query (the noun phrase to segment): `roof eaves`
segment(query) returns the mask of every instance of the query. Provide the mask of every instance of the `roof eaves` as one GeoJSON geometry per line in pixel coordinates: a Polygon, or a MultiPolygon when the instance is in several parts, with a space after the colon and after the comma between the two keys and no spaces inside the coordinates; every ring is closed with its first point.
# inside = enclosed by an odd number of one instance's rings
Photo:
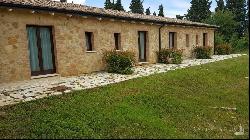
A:
{"type": "Polygon", "coordinates": [[[33,9],[44,11],[48,11],[61,13],[66,14],[70,14],[82,16],[90,16],[97,17],[112,18],[122,20],[129,20],[134,21],[147,22],[159,24],[179,25],[188,26],[204,27],[209,28],[219,28],[219,26],[206,24],[192,22],[188,23],[182,22],[183,23],[178,23],[176,19],[176,22],[164,21],[157,20],[151,19],[146,19],[133,17],[117,16],[105,14],[100,13],[88,12],[75,10],[71,10],[63,8],[61,8],[45,7],[30,5],[17,4],[9,3],[4,3],[0,2],[1,6],[9,7],[14,8],[21,8],[35,10],[33,9]]]}

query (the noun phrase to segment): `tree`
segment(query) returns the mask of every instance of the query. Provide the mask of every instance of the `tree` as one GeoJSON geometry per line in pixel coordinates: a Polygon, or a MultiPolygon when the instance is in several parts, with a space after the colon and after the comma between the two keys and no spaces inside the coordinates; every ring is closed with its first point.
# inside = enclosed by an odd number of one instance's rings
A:
{"type": "Polygon", "coordinates": [[[113,9],[113,2],[112,4],[110,0],[106,0],[105,3],[105,4],[104,8],[107,9],[113,9]]]}
{"type": "Polygon", "coordinates": [[[235,18],[233,19],[240,23],[237,28],[236,31],[240,37],[241,36],[242,36],[244,32],[246,29],[246,15],[247,17],[246,12],[246,0],[226,0],[226,8],[231,11],[232,11],[232,14],[233,12],[235,18]]]}
{"type": "Polygon", "coordinates": [[[67,0],[60,0],[60,2],[67,2],[67,0]]]}
{"type": "Polygon", "coordinates": [[[146,15],[151,15],[150,8],[150,7],[146,9],[146,15]]]}
{"type": "Polygon", "coordinates": [[[154,12],[153,15],[156,16],[156,12],[154,12]]]}
{"type": "Polygon", "coordinates": [[[195,22],[201,22],[201,21],[206,19],[211,15],[211,11],[210,10],[211,4],[210,0],[193,0],[189,3],[191,3],[191,6],[189,10],[188,8],[187,19],[195,22]]]}
{"type": "Polygon", "coordinates": [[[246,25],[247,29],[246,30],[248,36],[249,34],[249,0],[247,0],[247,12],[246,16],[247,14],[246,19],[246,25]]]}
{"type": "Polygon", "coordinates": [[[121,0],[117,0],[115,4],[114,5],[113,9],[115,10],[124,11],[124,9],[122,5],[121,0]]]}
{"type": "Polygon", "coordinates": [[[204,22],[209,24],[216,25],[220,26],[216,33],[224,37],[223,41],[224,40],[228,42],[231,38],[235,31],[239,23],[234,20],[234,14],[230,11],[227,10],[223,11],[218,11],[212,14],[208,19],[204,20],[204,22]]]}
{"type": "Polygon", "coordinates": [[[132,13],[136,13],[143,14],[144,12],[143,3],[142,5],[143,1],[139,0],[132,0],[130,4],[130,7],[128,8],[130,8],[132,13]]]}
{"type": "Polygon", "coordinates": [[[164,17],[164,9],[162,4],[160,5],[158,11],[159,9],[159,12],[158,16],[160,16],[164,17]]]}
{"type": "Polygon", "coordinates": [[[223,11],[225,9],[224,0],[216,0],[217,4],[217,7],[215,9],[216,12],[220,10],[221,11],[223,11]]]}

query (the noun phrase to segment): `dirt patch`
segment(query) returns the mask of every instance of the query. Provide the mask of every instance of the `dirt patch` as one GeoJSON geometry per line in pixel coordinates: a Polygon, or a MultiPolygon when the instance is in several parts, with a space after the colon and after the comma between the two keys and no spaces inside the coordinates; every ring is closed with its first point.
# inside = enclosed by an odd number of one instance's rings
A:
{"type": "Polygon", "coordinates": [[[53,91],[59,92],[63,92],[67,90],[71,90],[73,88],[67,87],[63,85],[64,86],[59,86],[51,88],[50,90],[53,91]]]}

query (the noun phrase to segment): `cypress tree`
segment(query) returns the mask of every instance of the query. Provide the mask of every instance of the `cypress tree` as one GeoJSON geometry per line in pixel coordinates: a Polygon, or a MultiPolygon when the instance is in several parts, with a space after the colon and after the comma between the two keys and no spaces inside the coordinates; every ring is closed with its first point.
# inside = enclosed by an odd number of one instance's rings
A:
{"type": "Polygon", "coordinates": [[[106,0],[104,6],[105,4],[104,8],[107,9],[113,9],[113,2],[112,4],[110,0],[106,0]]]}
{"type": "Polygon", "coordinates": [[[162,4],[160,5],[158,11],[159,9],[159,12],[158,16],[160,16],[164,17],[164,9],[162,4]]]}
{"type": "Polygon", "coordinates": [[[143,3],[142,5],[143,1],[139,0],[132,0],[130,4],[130,7],[128,8],[130,8],[132,13],[136,13],[143,14],[144,12],[143,3]]]}
{"type": "Polygon", "coordinates": [[[115,10],[124,11],[124,9],[122,5],[121,0],[117,0],[115,4],[114,5],[113,9],[115,10]]]}
{"type": "Polygon", "coordinates": [[[246,0],[226,0],[226,8],[231,11],[234,15],[235,16],[234,20],[238,22],[241,24],[237,27],[236,31],[238,34],[238,35],[242,36],[244,32],[246,29],[246,20],[247,16],[246,11],[246,0]]]}
{"type": "Polygon", "coordinates": [[[156,12],[154,12],[153,15],[156,16],[156,12]]]}
{"type": "Polygon", "coordinates": [[[211,4],[210,0],[193,0],[189,3],[191,3],[191,6],[189,10],[188,8],[187,19],[195,22],[201,22],[201,21],[206,19],[211,15],[211,11],[210,10],[211,4]]]}
{"type": "Polygon", "coordinates": [[[146,15],[151,15],[150,8],[150,7],[146,9],[146,15]]]}
{"type": "Polygon", "coordinates": [[[224,11],[225,7],[224,2],[224,0],[216,0],[217,4],[217,7],[215,9],[216,12],[220,10],[220,11],[224,11]]]}

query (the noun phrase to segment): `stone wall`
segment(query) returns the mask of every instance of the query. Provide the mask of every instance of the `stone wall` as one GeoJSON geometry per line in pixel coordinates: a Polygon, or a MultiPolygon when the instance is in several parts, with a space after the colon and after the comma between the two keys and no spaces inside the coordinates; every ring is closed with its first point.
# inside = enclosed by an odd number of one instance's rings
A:
{"type": "Polygon", "coordinates": [[[169,32],[176,32],[177,34],[177,46],[175,46],[179,49],[183,49],[184,57],[192,57],[193,55],[192,53],[196,45],[196,35],[198,35],[198,46],[202,46],[203,44],[203,33],[207,33],[208,36],[207,39],[208,46],[214,47],[214,30],[212,29],[203,28],[195,27],[179,27],[171,26],[167,26],[162,29],[162,48],[168,48],[169,46],[169,32]],[[189,44],[187,47],[186,42],[186,33],[189,37],[189,44]]]}
{"type": "MultiPolygon", "coordinates": [[[[86,18],[75,16],[70,17],[63,14],[59,14],[51,15],[45,12],[37,12],[32,14],[29,10],[19,10],[15,9],[10,12],[4,8],[0,8],[0,64],[0,83],[10,82],[14,81],[27,80],[31,79],[31,76],[28,44],[26,26],[30,25],[53,26],[53,38],[55,49],[56,72],[62,76],[70,76],[93,72],[96,71],[104,70],[105,67],[102,61],[102,53],[106,50],[110,50],[115,48],[114,43],[114,33],[121,33],[121,50],[130,50],[135,52],[138,59],[138,31],[148,31],[147,58],[148,62],[153,63],[157,62],[156,52],[159,48],[159,35],[158,33],[160,25],[154,25],[138,23],[133,23],[126,21],[112,21],[108,19],[99,20],[96,18],[86,18]],[[94,32],[94,52],[86,52],[85,39],[85,31],[94,32]]],[[[171,27],[167,26],[162,29],[162,47],[168,47],[168,32],[171,31],[177,32],[177,48],[185,49],[185,56],[191,56],[191,52],[195,39],[196,34],[200,35],[201,44],[202,42],[202,36],[203,32],[207,32],[209,45],[213,47],[214,35],[214,30],[205,28],[183,27],[171,27]],[[190,34],[190,48],[185,48],[185,34],[190,34]]]]}

